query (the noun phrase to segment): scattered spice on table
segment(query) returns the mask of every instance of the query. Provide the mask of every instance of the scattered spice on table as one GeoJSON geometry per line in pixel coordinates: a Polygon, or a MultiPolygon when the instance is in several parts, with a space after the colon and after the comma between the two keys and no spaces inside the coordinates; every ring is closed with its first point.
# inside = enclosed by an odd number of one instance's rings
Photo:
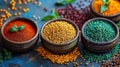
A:
{"type": "Polygon", "coordinates": [[[26,41],[34,37],[36,33],[36,29],[34,25],[31,23],[27,21],[20,20],[17,20],[13,21],[6,25],[4,29],[4,33],[5,37],[9,39],[10,40],[18,42],[21,42],[26,41]],[[15,32],[11,32],[10,30],[11,28],[15,28],[11,31],[13,31],[15,32]],[[19,30],[21,31],[16,30],[19,29],[17,27],[21,28],[19,30]],[[25,25],[25,29],[24,27],[23,25],[25,25]],[[22,28],[23,30],[21,30],[22,28]],[[23,29],[23,28],[24,28],[24,29],[23,29]]]}
{"type": "Polygon", "coordinates": [[[108,67],[106,66],[111,67],[120,67],[120,50],[119,48],[119,53],[112,57],[111,59],[106,62],[102,62],[102,63],[101,67],[108,67]]]}
{"type": "Polygon", "coordinates": [[[60,54],[62,55],[56,54],[54,54],[50,52],[41,46],[41,48],[40,46],[37,50],[39,54],[45,58],[49,59],[50,60],[54,63],[62,64],[66,64],[66,63],[75,61],[80,54],[79,49],[78,51],[78,47],[77,47],[72,51],[66,54],[60,54]]]}
{"type": "Polygon", "coordinates": [[[42,3],[40,1],[34,0],[13,0],[7,1],[9,0],[5,0],[3,1],[10,5],[11,6],[7,6],[7,9],[3,8],[5,9],[0,9],[1,14],[0,15],[0,28],[5,20],[6,22],[6,19],[10,18],[12,16],[21,16],[22,14],[21,10],[26,13],[27,12],[31,9],[29,8],[23,7],[23,4],[26,5],[31,2],[36,3],[36,5],[40,6],[42,3]],[[11,11],[14,11],[14,15],[11,14],[11,11]],[[19,10],[18,11],[18,9],[19,9],[19,10]]]}
{"type": "Polygon", "coordinates": [[[23,12],[28,12],[30,9],[29,8],[25,8],[24,7],[23,12]]]}
{"type": "Polygon", "coordinates": [[[89,23],[87,25],[84,30],[84,33],[86,37],[90,40],[94,42],[107,42],[113,39],[114,37],[115,39],[116,33],[114,27],[109,23],[107,22],[109,21],[101,20],[94,20],[89,23]]]}
{"type": "MultiPolygon", "coordinates": [[[[83,53],[83,57],[87,60],[93,62],[100,62],[104,60],[108,60],[109,59],[115,55],[117,55],[119,51],[120,47],[120,44],[117,44],[112,51],[108,52],[109,53],[100,54],[96,54],[91,52],[86,49],[83,49],[81,52],[83,53]]],[[[119,58],[119,60],[120,60],[120,59],[119,58]]]]}
{"type": "Polygon", "coordinates": [[[64,43],[69,41],[73,39],[74,38],[75,38],[77,32],[73,25],[69,23],[66,21],[56,21],[52,22],[45,26],[44,30],[43,31],[43,35],[47,40],[52,42],[55,43],[64,43]]]}
{"type": "Polygon", "coordinates": [[[75,22],[79,27],[80,31],[82,27],[82,26],[86,20],[90,18],[90,11],[89,7],[87,7],[83,10],[81,9],[77,9],[72,5],[68,5],[70,6],[66,6],[65,8],[58,8],[57,10],[59,14],[62,18],[65,18],[75,22]]]}
{"type": "MultiPolygon", "coordinates": [[[[106,16],[114,15],[120,12],[120,8],[117,7],[120,6],[120,1],[118,0],[109,0],[109,2],[108,9],[101,13],[106,16]]],[[[95,0],[94,5],[93,3],[93,7],[95,11],[100,13],[101,4],[102,6],[104,4],[103,0],[95,0]]]]}
{"type": "Polygon", "coordinates": [[[5,9],[0,9],[0,12],[5,14],[0,14],[0,27],[2,27],[3,21],[7,20],[6,19],[11,17],[13,15],[10,13],[5,9]]]}
{"type": "Polygon", "coordinates": [[[80,65],[76,62],[72,62],[74,66],[75,67],[79,66],[80,65]]]}

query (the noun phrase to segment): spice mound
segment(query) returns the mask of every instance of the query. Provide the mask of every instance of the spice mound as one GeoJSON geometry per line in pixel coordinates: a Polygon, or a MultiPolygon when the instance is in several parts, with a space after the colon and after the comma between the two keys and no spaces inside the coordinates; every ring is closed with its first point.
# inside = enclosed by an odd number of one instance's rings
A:
{"type": "Polygon", "coordinates": [[[65,54],[60,54],[62,55],[56,54],[54,54],[50,52],[42,47],[39,47],[37,50],[39,54],[43,56],[44,58],[48,58],[50,60],[54,63],[63,64],[70,62],[75,61],[80,54],[80,53],[79,51],[77,46],[72,52],[65,54]]]}
{"type": "Polygon", "coordinates": [[[90,40],[94,42],[107,42],[113,39],[114,37],[115,39],[116,34],[115,29],[111,24],[106,21],[102,20],[93,20],[95,21],[90,21],[92,22],[88,23],[84,30],[84,33],[86,37],[90,40]]]}
{"type": "MultiPolygon", "coordinates": [[[[120,8],[117,6],[120,6],[120,4],[119,0],[109,0],[109,2],[108,9],[101,14],[108,16],[113,15],[114,15],[120,12],[120,8]]],[[[94,5],[93,3],[93,7],[95,11],[100,13],[101,6],[104,4],[103,0],[95,0],[94,5]]],[[[107,7],[104,7],[105,10],[107,7]]]]}
{"type": "Polygon", "coordinates": [[[35,36],[36,32],[36,28],[31,22],[22,20],[17,20],[13,21],[7,24],[4,29],[4,33],[5,37],[9,39],[10,40],[17,42],[21,42],[29,40],[35,36]],[[19,28],[20,31],[16,30],[19,28]],[[25,26],[25,27],[24,28],[24,26],[25,26]]]}
{"type": "MultiPolygon", "coordinates": [[[[84,23],[84,22],[90,18],[90,11],[89,7],[86,7],[83,11],[82,9],[78,9],[78,7],[76,10],[75,6],[71,5],[67,6],[63,8],[58,8],[57,10],[59,14],[62,18],[65,18],[70,20],[74,22],[76,23],[74,24],[77,24],[80,30],[81,30],[84,23]]],[[[79,1],[83,1],[85,0],[81,0],[79,1]]],[[[90,1],[91,0],[89,0],[89,1],[90,1]]],[[[81,5],[80,4],[80,6],[81,6],[81,5]]]]}
{"type": "MultiPolygon", "coordinates": [[[[84,58],[89,61],[94,62],[100,62],[104,60],[108,60],[115,55],[117,55],[120,49],[120,44],[119,43],[117,44],[116,45],[113,49],[114,50],[109,51],[111,52],[100,54],[96,54],[91,52],[86,49],[83,49],[82,53],[84,54],[84,58]]],[[[119,58],[119,60],[120,60],[120,59],[119,58]]],[[[109,67],[109,66],[108,65],[108,67],[109,67]]]]}
{"type": "Polygon", "coordinates": [[[60,43],[64,43],[69,41],[73,39],[74,37],[75,39],[76,34],[76,30],[73,25],[65,21],[55,21],[53,22],[52,22],[45,26],[43,33],[43,35],[48,41],[59,44],[60,43]]]}

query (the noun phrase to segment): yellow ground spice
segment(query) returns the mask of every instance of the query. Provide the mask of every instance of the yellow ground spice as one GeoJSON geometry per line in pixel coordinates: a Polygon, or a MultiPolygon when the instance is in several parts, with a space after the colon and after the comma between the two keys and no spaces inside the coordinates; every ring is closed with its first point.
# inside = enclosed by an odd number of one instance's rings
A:
{"type": "Polygon", "coordinates": [[[47,40],[52,42],[55,43],[62,43],[67,42],[74,38],[75,38],[76,34],[76,30],[73,25],[65,21],[56,21],[54,22],[49,23],[51,24],[46,25],[43,31],[43,35],[47,40]]]}
{"type": "MultiPolygon", "coordinates": [[[[105,12],[101,13],[106,16],[114,15],[120,12],[120,7],[119,9],[120,3],[120,1],[118,0],[109,0],[110,3],[109,4],[108,8],[105,12]]],[[[95,0],[94,5],[93,3],[93,7],[95,11],[100,13],[101,4],[102,6],[104,4],[102,0],[95,0]]]]}
{"type": "Polygon", "coordinates": [[[58,54],[54,54],[50,52],[41,46],[41,48],[40,46],[37,50],[39,54],[45,58],[46,58],[52,61],[53,63],[64,64],[66,63],[75,61],[80,54],[80,53],[77,46],[72,52],[65,54],[60,55],[58,54]]]}

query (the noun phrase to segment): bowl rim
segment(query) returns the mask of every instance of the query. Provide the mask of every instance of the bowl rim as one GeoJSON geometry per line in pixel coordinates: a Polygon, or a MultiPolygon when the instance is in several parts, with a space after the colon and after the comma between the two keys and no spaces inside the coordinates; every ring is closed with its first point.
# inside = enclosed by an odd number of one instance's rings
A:
{"type": "Polygon", "coordinates": [[[19,17],[13,17],[6,21],[3,25],[1,29],[1,34],[4,39],[12,43],[17,44],[22,44],[29,43],[29,42],[34,40],[38,35],[39,30],[38,29],[37,23],[34,21],[25,17],[17,16],[19,17]],[[21,42],[17,42],[9,39],[4,35],[4,29],[7,24],[8,24],[12,21],[17,20],[18,19],[23,19],[28,21],[32,21],[30,22],[33,23],[36,28],[36,33],[33,38],[30,39],[26,41],[21,42]]]}
{"type": "Polygon", "coordinates": [[[109,18],[115,17],[120,15],[120,12],[112,15],[106,16],[108,15],[103,15],[100,13],[95,11],[93,5],[95,1],[96,0],[92,0],[91,5],[90,3],[91,9],[92,11],[99,15],[104,17],[109,18]]]}
{"type": "Polygon", "coordinates": [[[73,21],[63,18],[56,18],[58,19],[53,19],[46,22],[42,27],[40,31],[40,34],[43,39],[49,43],[55,46],[64,46],[72,42],[78,38],[79,36],[79,32],[80,32],[78,27],[73,21]],[[58,43],[58,44],[47,40],[43,35],[43,31],[45,26],[52,22],[54,22],[55,21],[65,21],[73,25],[76,30],[76,32],[77,32],[75,37],[69,41],[68,41],[64,43],[58,43]]]}
{"type": "Polygon", "coordinates": [[[110,20],[105,18],[97,17],[98,18],[93,18],[85,22],[85,23],[82,27],[82,36],[88,41],[92,43],[100,45],[98,44],[107,44],[112,42],[116,40],[119,36],[119,30],[115,23],[114,22],[110,20]],[[89,23],[94,20],[103,20],[108,21],[108,23],[112,24],[112,25],[114,28],[116,32],[116,34],[114,38],[107,42],[96,42],[89,40],[85,34],[84,33],[84,29],[88,23],[89,23]]]}

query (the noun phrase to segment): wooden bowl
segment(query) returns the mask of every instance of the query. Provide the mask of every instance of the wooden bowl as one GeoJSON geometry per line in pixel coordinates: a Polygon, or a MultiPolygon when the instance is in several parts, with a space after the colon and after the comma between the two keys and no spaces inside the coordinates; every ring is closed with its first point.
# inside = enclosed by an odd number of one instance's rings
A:
{"type": "Polygon", "coordinates": [[[118,42],[119,34],[119,30],[115,23],[112,21],[105,18],[95,18],[91,19],[87,21],[86,22],[83,26],[82,28],[82,32],[81,37],[82,35],[81,39],[83,43],[84,43],[86,48],[91,51],[93,52],[102,53],[107,52],[111,50],[115,47],[117,42],[118,42]],[[88,23],[91,23],[89,22],[93,21],[96,20],[104,20],[109,22],[107,23],[110,23],[114,28],[116,32],[116,34],[115,38],[107,42],[94,42],[88,39],[86,35],[84,34],[84,30],[88,23]]]}
{"type": "Polygon", "coordinates": [[[38,28],[37,24],[33,21],[27,18],[19,17],[15,17],[9,20],[4,23],[1,29],[1,33],[2,39],[1,38],[3,46],[14,52],[25,52],[31,50],[33,47],[33,45],[34,47],[38,39],[38,28]],[[20,42],[13,41],[9,39],[6,37],[5,38],[4,32],[3,32],[6,25],[13,21],[15,21],[16,20],[20,20],[27,21],[31,23],[35,26],[36,30],[36,33],[34,37],[26,41],[20,42]]]}
{"type": "Polygon", "coordinates": [[[58,54],[62,53],[66,53],[70,51],[78,44],[79,36],[79,29],[77,25],[71,21],[66,19],[62,19],[64,18],[60,19],[54,19],[49,21],[42,26],[40,33],[41,42],[43,46],[49,50],[54,53],[60,53],[58,54]],[[75,38],[68,42],[64,43],[57,44],[49,41],[45,39],[45,37],[43,35],[43,31],[45,26],[52,22],[54,22],[55,21],[66,21],[74,26],[77,32],[76,36],[75,37],[75,38]]]}
{"type": "Polygon", "coordinates": [[[120,12],[116,14],[108,16],[102,15],[102,14],[95,11],[93,7],[93,5],[95,1],[96,0],[92,0],[91,5],[90,3],[91,15],[93,17],[101,17],[109,19],[117,23],[119,20],[120,22],[120,12]]]}

